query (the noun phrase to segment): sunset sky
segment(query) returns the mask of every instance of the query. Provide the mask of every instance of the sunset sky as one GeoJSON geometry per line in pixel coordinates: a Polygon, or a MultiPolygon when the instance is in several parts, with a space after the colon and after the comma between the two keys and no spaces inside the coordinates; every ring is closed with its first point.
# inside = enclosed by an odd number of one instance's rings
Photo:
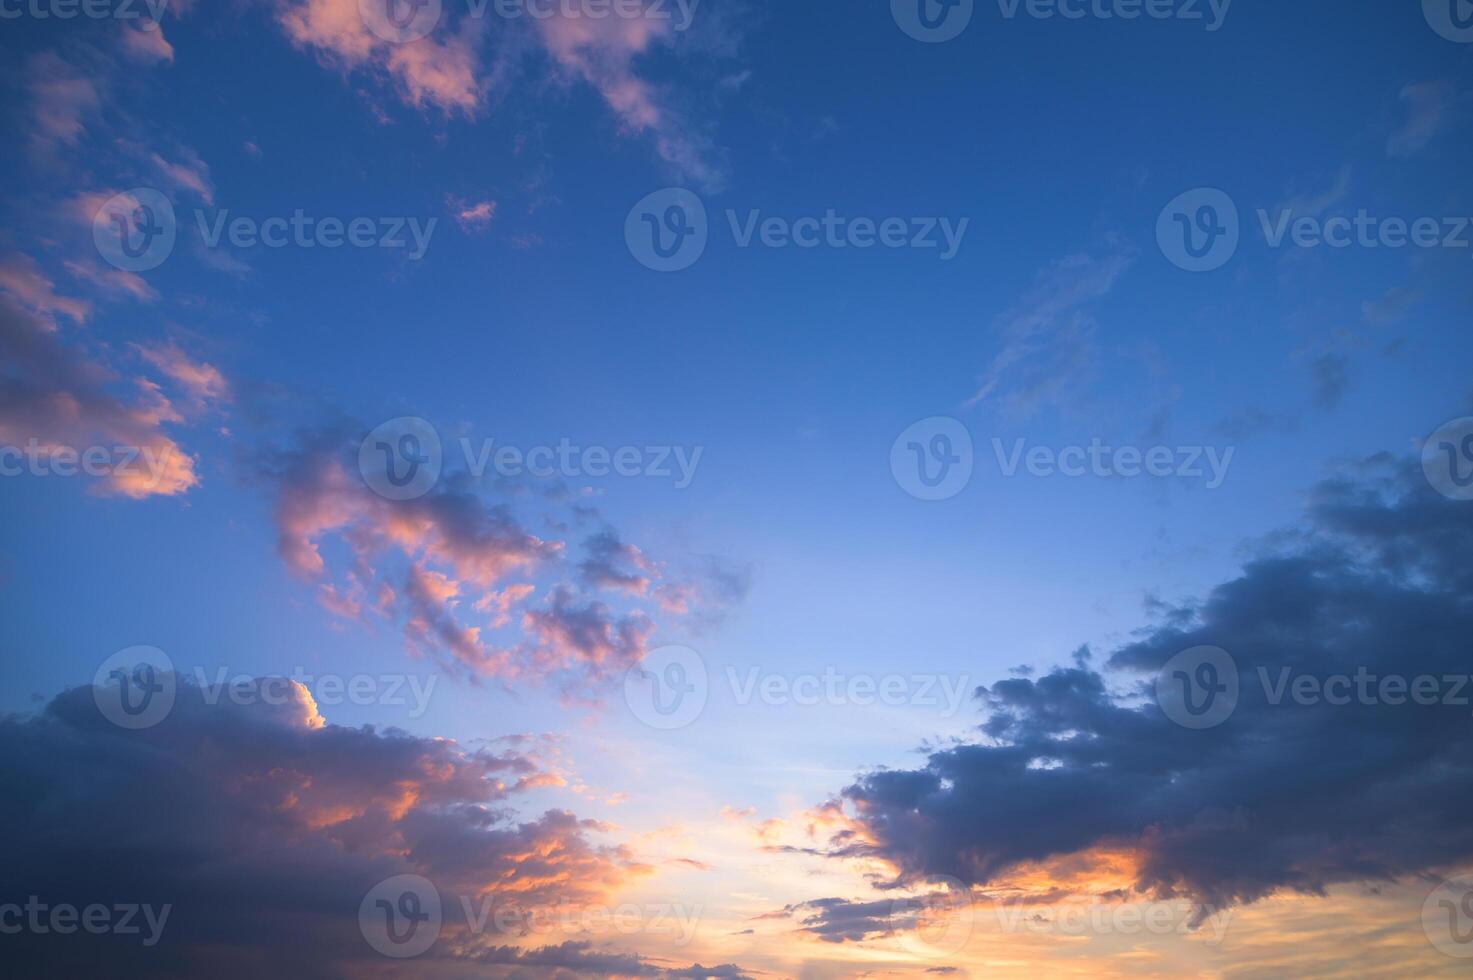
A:
{"type": "Polygon", "coordinates": [[[1473,379],[1473,7],[1463,0],[1363,4],[1210,0],[864,0],[0,0],[5,152],[0,179],[0,953],[27,976],[843,978],[865,976],[1459,977],[1473,958],[1473,379]],[[107,928],[63,930],[48,910],[108,908],[107,928]],[[113,926],[135,904],[139,934],[113,926]]]}

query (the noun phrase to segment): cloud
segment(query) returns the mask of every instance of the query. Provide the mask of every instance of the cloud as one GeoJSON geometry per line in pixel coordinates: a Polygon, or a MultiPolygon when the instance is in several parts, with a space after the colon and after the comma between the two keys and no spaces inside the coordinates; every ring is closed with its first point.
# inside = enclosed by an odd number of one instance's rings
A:
{"type": "Polygon", "coordinates": [[[1399,98],[1406,113],[1405,121],[1388,137],[1387,154],[1395,158],[1405,158],[1413,156],[1425,149],[1439,132],[1449,125],[1453,109],[1458,101],[1456,88],[1449,81],[1408,84],[1401,90],[1399,98]]]}
{"type": "Polygon", "coordinates": [[[596,903],[650,871],[625,846],[596,843],[601,826],[560,809],[522,820],[508,807],[538,776],[537,764],[514,748],[470,750],[446,739],[332,725],[321,717],[305,688],[281,678],[251,683],[240,700],[180,678],[177,698],[167,718],[152,728],[126,732],[99,715],[90,686],[68,690],[33,717],[0,719],[0,752],[8,761],[0,781],[0,832],[8,842],[0,862],[5,881],[52,904],[133,902],[172,906],[160,943],[147,948],[130,936],[23,932],[6,938],[11,971],[81,974],[106,961],[111,976],[314,977],[425,975],[435,961],[460,962],[462,971],[479,959],[535,962],[547,952],[509,953],[493,921],[480,932],[469,927],[458,896],[534,909],[596,903]],[[391,961],[372,951],[359,931],[359,903],[377,882],[402,872],[422,875],[441,892],[445,921],[438,943],[416,961],[391,961]]]}
{"type": "Polygon", "coordinates": [[[292,42],[313,50],[329,63],[347,70],[362,69],[388,74],[397,83],[406,102],[417,107],[431,106],[443,111],[473,114],[482,104],[484,84],[479,50],[479,19],[464,17],[460,34],[448,34],[443,28],[419,40],[400,44],[391,43],[370,31],[360,14],[359,0],[276,0],[276,20],[292,42]]]}
{"type": "Polygon", "coordinates": [[[1345,199],[1352,185],[1352,167],[1347,164],[1339,171],[1331,185],[1322,192],[1315,194],[1296,194],[1278,204],[1277,210],[1291,212],[1296,216],[1319,216],[1345,199]]]}
{"type": "MultiPolygon", "coordinates": [[[[618,978],[635,977],[653,977],[677,980],[688,978],[695,980],[752,980],[736,963],[707,967],[697,964],[684,968],[671,969],[658,966],[640,955],[595,949],[591,942],[570,940],[558,945],[527,949],[503,946],[481,951],[474,958],[478,963],[533,968],[537,977],[573,978],[586,976],[618,978]]],[[[533,974],[529,972],[526,977],[530,980],[533,974]]]]}
{"type": "Polygon", "coordinates": [[[482,230],[490,225],[496,213],[497,203],[492,200],[485,200],[473,203],[450,196],[446,201],[452,211],[456,221],[463,231],[471,232],[482,230]]]}
{"type": "Polygon", "coordinates": [[[230,385],[222,373],[214,366],[194,359],[173,343],[166,344],[134,345],[135,349],[144,360],[180,386],[194,405],[205,407],[212,403],[230,400],[230,385]]]}
{"type": "Polygon", "coordinates": [[[1350,385],[1349,360],[1345,355],[1334,352],[1324,352],[1315,357],[1310,364],[1313,389],[1313,400],[1316,406],[1326,410],[1332,410],[1337,407],[1350,385]]]}
{"type": "Polygon", "coordinates": [[[637,547],[624,543],[616,532],[607,530],[588,537],[584,542],[585,558],[579,565],[579,573],[585,583],[597,588],[621,590],[636,595],[647,593],[651,581],[648,575],[640,573],[652,571],[653,566],[637,547]]]}
{"type": "Polygon", "coordinates": [[[595,600],[579,603],[568,588],[558,587],[543,607],[528,609],[523,615],[522,626],[531,639],[527,655],[538,671],[544,673],[574,669],[580,673],[588,685],[598,686],[644,660],[654,624],[646,614],[637,610],[621,616],[613,613],[606,604],[595,600]]]}
{"type": "Polygon", "coordinates": [[[161,24],[147,21],[148,26],[126,29],[122,33],[124,51],[129,57],[145,63],[172,62],[174,58],[173,46],[166,40],[161,24]]]}
{"type": "Polygon", "coordinates": [[[1134,258],[1130,251],[1119,249],[1096,255],[1078,253],[1059,259],[1038,274],[1032,287],[1016,305],[995,318],[993,328],[1001,340],[1001,348],[967,404],[972,405],[990,400],[999,401],[1008,409],[1022,415],[1030,414],[1074,384],[1092,367],[1096,355],[1093,337],[1095,320],[1081,308],[1107,295],[1134,258]]]}
{"type": "Polygon", "coordinates": [[[563,71],[592,85],[630,133],[653,133],[659,156],[704,186],[710,186],[716,179],[716,174],[704,160],[705,150],[673,112],[662,105],[653,85],[637,76],[633,62],[658,42],[668,42],[672,32],[670,22],[652,17],[615,17],[596,19],[574,14],[543,18],[536,23],[542,43],[553,60],[563,71]]]}
{"type": "MultiPolygon", "coordinates": [[[[452,23],[448,4],[433,32],[409,43],[390,43],[367,29],[359,11],[359,0],[276,0],[276,20],[294,44],[315,51],[325,62],[345,70],[367,70],[392,77],[407,104],[473,116],[485,107],[489,93],[509,77],[529,40],[547,54],[561,79],[589,84],[618,119],[625,134],[649,136],[657,153],[679,176],[708,189],[717,189],[723,179],[717,151],[701,125],[671,104],[672,95],[641,75],[635,63],[658,46],[672,46],[678,33],[670,19],[654,15],[594,17],[562,7],[548,7],[525,31],[514,21],[500,20],[495,32],[485,29],[486,16],[464,15],[452,23]],[[500,46],[488,55],[492,35],[500,46]]],[[[706,43],[707,53],[725,54],[715,43],[706,43]]]]}
{"type": "Polygon", "coordinates": [[[214,187],[210,177],[208,165],[202,160],[194,150],[187,147],[180,147],[176,150],[180,162],[172,162],[163,158],[157,153],[149,154],[151,162],[161,173],[167,182],[176,188],[196,194],[207,204],[214,205],[214,187]]]}
{"type": "Polygon", "coordinates": [[[0,254],[0,289],[11,295],[14,300],[32,313],[49,319],[53,313],[60,313],[79,323],[87,319],[91,312],[91,304],[85,300],[58,295],[52,282],[29,256],[19,253],[0,254]]]}
{"type": "MultiPolygon", "coordinates": [[[[562,579],[566,542],[532,535],[507,505],[484,499],[469,473],[445,473],[426,495],[396,502],[377,495],[357,471],[359,427],[347,423],[305,433],[292,448],[264,450],[251,462],[255,472],[274,486],[278,553],[295,573],[318,584],[318,600],[336,615],[363,621],[402,612],[407,647],[418,655],[448,654],[448,665],[463,669],[467,676],[554,682],[569,699],[595,693],[645,657],[656,624],[642,604],[703,623],[745,595],[746,572],[712,558],[699,562],[690,580],[663,582],[689,600],[676,609],[650,586],[660,577],[659,565],[609,528],[587,537],[576,571],[578,589],[562,579]],[[607,593],[620,605],[617,609],[589,593],[607,593]],[[329,561],[324,547],[342,559],[329,561]]],[[[567,530],[561,521],[548,526],[567,530]]]]}
{"type": "Polygon", "coordinates": [[[893,872],[892,886],[948,875],[969,888],[988,888],[1019,869],[1050,860],[1080,860],[1108,849],[1123,856],[1132,890],[1159,898],[1187,897],[1205,909],[1252,902],[1281,891],[1318,895],[1337,882],[1387,881],[1473,860],[1473,829],[1465,818],[1473,799],[1473,733],[1466,702],[1424,704],[1352,699],[1350,704],[1273,702],[1269,692],[1283,675],[1467,678],[1466,638],[1473,629],[1473,572],[1464,557],[1473,545],[1473,509],[1433,492],[1416,462],[1378,457],[1366,462],[1363,477],[1330,479],[1316,488],[1301,529],[1271,539],[1235,578],[1113,653],[1104,673],[1080,664],[1002,681],[977,692],[989,716],[980,727],[985,740],[934,751],[920,769],[878,771],[862,777],[842,792],[855,822],[830,838],[831,856],[882,860],[893,872]],[[1201,645],[1220,646],[1234,657],[1242,689],[1233,715],[1216,728],[1190,731],[1170,722],[1152,696],[1156,672],[1176,653],[1201,645]]]}
{"type": "Polygon", "coordinates": [[[193,460],[164,430],[164,426],[184,419],[157,384],[143,377],[131,379],[132,399],[124,399],[109,390],[119,379],[111,370],[64,344],[54,328],[5,300],[0,301],[0,442],[15,447],[36,446],[41,456],[58,461],[69,455],[74,468],[77,454],[99,451],[108,462],[95,485],[103,492],[135,498],[182,493],[199,483],[193,460]]]}
{"type": "Polygon", "coordinates": [[[33,55],[27,60],[25,69],[33,126],[30,138],[32,150],[47,153],[61,146],[76,147],[86,131],[85,119],[100,110],[102,97],[95,83],[79,68],[69,63],[53,52],[45,51],[33,55]]]}

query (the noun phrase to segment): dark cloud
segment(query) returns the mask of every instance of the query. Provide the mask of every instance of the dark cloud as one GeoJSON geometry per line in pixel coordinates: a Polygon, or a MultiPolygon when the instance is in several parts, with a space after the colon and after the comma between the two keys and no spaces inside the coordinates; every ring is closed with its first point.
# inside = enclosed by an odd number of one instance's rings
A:
{"type": "Polygon", "coordinates": [[[1328,352],[1316,357],[1310,364],[1313,388],[1313,400],[1316,406],[1328,410],[1336,408],[1350,385],[1349,366],[1348,358],[1338,353],[1328,352]]]}
{"type": "MultiPolygon", "coordinates": [[[[1305,522],[1262,548],[1241,575],[1112,654],[1101,673],[1083,661],[1033,678],[1016,676],[977,691],[987,710],[985,741],[934,752],[920,769],[869,773],[843,792],[858,823],[831,841],[831,855],[881,857],[894,866],[896,886],[948,875],[968,886],[986,886],[1020,864],[1114,847],[1136,855],[1134,889],[1159,898],[1188,897],[1208,907],[1256,900],[1281,889],[1314,894],[1337,882],[1389,880],[1473,860],[1473,721],[1469,687],[1453,690],[1473,665],[1467,649],[1473,618],[1473,506],[1434,493],[1414,463],[1389,464],[1379,456],[1353,478],[1331,480],[1315,488],[1305,522]],[[1234,713],[1218,727],[1192,731],[1172,723],[1153,698],[1155,676],[1172,656],[1201,644],[1222,647],[1234,657],[1242,690],[1234,713]],[[1286,668],[1295,676],[1438,677],[1438,694],[1462,703],[1390,703],[1375,697],[1339,705],[1270,699],[1286,668]]],[[[831,908],[819,908],[815,927],[844,931],[831,908]]]]}
{"type": "Polygon", "coordinates": [[[595,843],[602,826],[557,809],[524,821],[511,808],[516,795],[537,783],[538,767],[509,741],[504,751],[469,751],[448,740],[325,724],[303,688],[279,684],[258,690],[276,700],[243,704],[183,680],[169,716],[152,728],[128,732],[100,715],[90,686],[68,690],[34,716],[0,719],[0,904],[38,899],[52,906],[134,903],[171,908],[157,944],[144,947],[138,936],[40,933],[30,930],[2,936],[6,976],[173,977],[250,977],[465,976],[467,962],[483,959],[535,970],[559,954],[570,976],[739,976],[732,966],[691,974],[574,942],[541,950],[509,950],[510,936],[468,929],[458,896],[511,901],[526,909],[604,902],[615,889],[647,871],[624,846],[595,843]],[[443,896],[445,926],[436,945],[415,960],[390,960],[373,951],[358,928],[359,906],[370,889],[389,876],[405,873],[425,876],[443,896]]]}

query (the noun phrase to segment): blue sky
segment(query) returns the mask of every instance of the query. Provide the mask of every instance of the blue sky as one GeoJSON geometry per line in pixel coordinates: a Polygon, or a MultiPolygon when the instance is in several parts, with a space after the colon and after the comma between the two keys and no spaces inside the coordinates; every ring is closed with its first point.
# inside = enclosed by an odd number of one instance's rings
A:
{"type": "MultiPolygon", "coordinates": [[[[1469,216],[1470,45],[1440,38],[1417,5],[1231,4],[1216,31],[1197,20],[1037,19],[979,2],[964,33],[940,45],[907,38],[885,5],[699,3],[688,32],[554,18],[546,27],[469,17],[453,2],[431,37],[402,47],[377,41],[335,0],[170,5],[159,40],[120,20],[6,20],[4,187],[0,283],[18,310],[126,404],[143,404],[148,377],[173,411],[144,428],[195,459],[186,486],[132,496],[85,477],[0,478],[0,580],[6,593],[4,711],[32,712],[127,645],[155,645],[182,664],[257,676],[289,671],[435,675],[437,688],[422,716],[380,704],[321,709],[332,724],[390,726],[468,744],[516,732],[561,732],[564,785],[531,789],[526,807],[567,806],[636,834],[713,822],[722,806],[780,819],[829,799],[871,767],[916,765],[918,748],[976,736],[978,703],[942,715],[935,706],[739,705],[718,681],[727,667],[788,675],[926,673],[969,688],[1065,665],[1083,643],[1100,659],[1165,623],[1164,608],[1206,598],[1278,531],[1306,532],[1310,488],[1380,452],[1411,460],[1436,427],[1470,411],[1469,230],[1456,248],[1271,247],[1256,213],[1448,219],[1469,216]],[[460,594],[439,608],[467,626],[474,597],[519,580],[536,586],[514,615],[543,607],[561,583],[618,616],[650,613],[639,650],[676,642],[700,651],[715,685],[702,717],[673,737],[631,716],[612,666],[580,679],[475,668],[443,644],[411,638],[414,612],[340,616],[322,600],[322,584],[350,588],[357,545],[346,522],[318,527],[324,574],[293,567],[283,513],[308,487],[290,466],[325,436],[339,449],[401,415],[428,420],[446,448],[442,491],[466,490],[563,553],[474,583],[455,565],[460,594]],[[518,446],[701,447],[689,487],[656,476],[455,482],[458,438],[518,446]],[[312,215],[435,222],[422,258],[397,248],[205,247],[194,215],[264,218],[312,215]],[[1233,453],[1219,487],[1200,477],[1004,476],[996,455],[1025,446],[1165,446],[1233,453]],[[754,212],[791,221],[807,216],[967,222],[954,258],[924,248],[739,247],[733,230],[754,212]],[[178,216],[178,243],[160,266],[136,274],[110,268],[94,248],[86,207],[139,186],[163,191],[178,216]],[[688,269],[653,272],[625,245],[625,222],[635,201],[669,186],[697,193],[710,220],[707,249],[688,269]],[[1157,217],[1179,193],[1208,186],[1228,193],[1242,221],[1237,252],[1210,273],[1179,269],[1157,244],[1157,217]],[[941,415],[959,420],[974,442],[973,477],[949,500],[918,500],[890,470],[891,444],[912,423],[941,415]],[[651,587],[599,592],[578,569],[590,534],[612,529],[651,587]],[[662,616],[653,582],[696,588],[700,608],[662,616]]],[[[69,428],[16,355],[1,443],[124,439],[137,420],[69,428]]],[[[395,588],[430,538],[356,554],[395,588]]],[[[797,945],[763,964],[780,976],[834,952],[797,945]]],[[[700,894],[749,894],[746,872],[724,868],[700,894]]],[[[393,517],[351,511],[392,540],[393,517]]],[[[516,617],[496,643],[518,644],[516,617]]]]}

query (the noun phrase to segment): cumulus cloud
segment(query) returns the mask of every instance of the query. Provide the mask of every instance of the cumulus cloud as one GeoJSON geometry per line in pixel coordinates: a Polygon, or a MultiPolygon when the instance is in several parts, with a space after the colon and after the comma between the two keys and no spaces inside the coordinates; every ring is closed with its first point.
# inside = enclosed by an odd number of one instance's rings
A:
{"type": "Polygon", "coordinates": [[[1206,909],[1257,900],[1281,891],[1318,894],[1337,882],[1387,881],[1473,860],[1473,829],[1465,818],[1473,799],[1473,729],[1455,687],[1469,673],[1465,639],[1473,628],[1473,572],[1464,558],[1473,543],[1473,510],[1431,490],[1415,462],[1376,458],[1362,477],[1333,479],[1317,487],[1301,530],[1272,538],[1238,576],[1113,653],[1103,673],[1082,662],[1031,677],[1013,677],[976,692],[988,714],[980,741],[932,752],[922,768],[871,772],[843,790],[852,822],[830,837],[830,855],[878,859],[893,871],[892,886],[946,876],[969,888],[987,888],[1029,864],[1115,852],[1128,867],[1128,889],[1158,898],[1187,897],[1206,909]],[[1234,713],[1218,727],[1190,731],[1171,722],[1152,696],[1155,676],[1173,655],[1200,645],[1220,646],[1234,658],[1241,689],[1234,713]],[[1438,678],[1436,703],[1357,697],[1344,704],[1271,696],[1284,677],[1357,675],[1438,678]]]}
{"type": "MultiPolygon", "coordinates": [[[[624,845],[597,843],[602,826],[559,809],[521,820],[507,807],[540,775],[536,764],[514,746],[472,751],[449,740],[328,724],[300,684],[255,682],[246,689],[260,697],[230,697],[180,678],[177,699],[167,717],[153,728],[127,732],[100,715],[90,686],[68,690],[33,717],[0,719],[0,753],[7,759],[0,796],[0,832],[6,839],[0,873],[23,899],[31,893],[54,905],[133,902],[172,906],[159,943],[145,948],[134,936],[23,932],[6,938],[9,969],[79,975],[106,961],[111,976],[313,977],[422,976],[467,969],[478,960],[531,965],[563,955],[568,969],[599,964],[589,943],[514,950],[493,922],[474,929],[460,902],[509,902],[523,910],[598,902],[649,871],[624,845]],[[359,903],[379,881],[402,872],[422,875],[442,894],[445,920],[438,943],[417,960],[393,961],[376,954],[359,932],[359,903]]],[[[667,976],[636,956],[637,976],[667,976]]]]}

